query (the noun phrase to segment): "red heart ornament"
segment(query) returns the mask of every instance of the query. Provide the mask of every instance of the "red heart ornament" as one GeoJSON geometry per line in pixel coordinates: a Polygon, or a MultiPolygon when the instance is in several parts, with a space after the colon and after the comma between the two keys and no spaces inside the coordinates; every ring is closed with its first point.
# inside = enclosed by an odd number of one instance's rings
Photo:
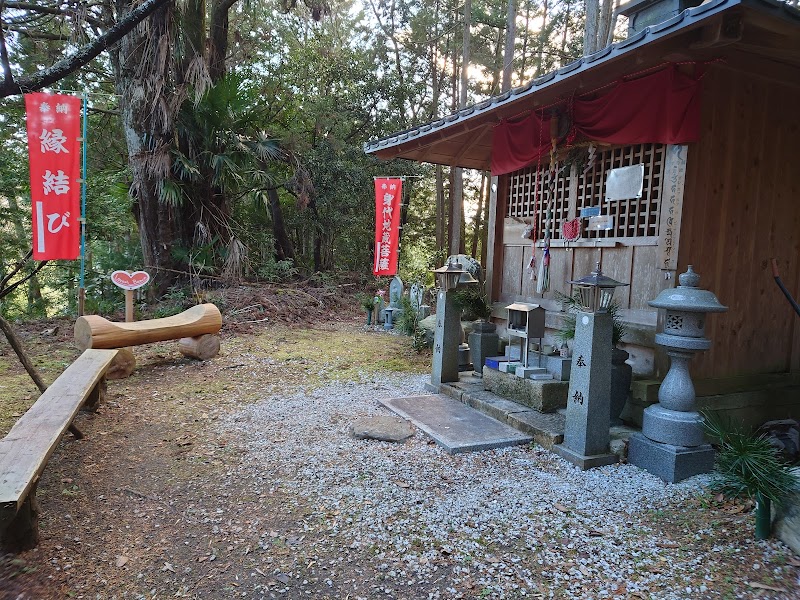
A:
{"type": "Polygon", "coordinates": [[[148,283],[150,279],[150,275],[143,271],[130,272],[121,270],[112,272],[111,277],[112,282],[119,287],[126,290],[134,290],[139,288],[148,283]]]}

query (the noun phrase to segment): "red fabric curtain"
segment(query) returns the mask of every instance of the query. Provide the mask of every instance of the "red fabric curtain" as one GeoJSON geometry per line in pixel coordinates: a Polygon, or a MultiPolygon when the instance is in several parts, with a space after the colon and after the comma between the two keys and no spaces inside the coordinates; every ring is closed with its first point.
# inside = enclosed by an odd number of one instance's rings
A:
{"type": "MultiPolygon", "coordinates": [[[[700,80],[683,74],[674,65],[657,72],[637,79],[619,82],[609,92],[598,98],[588,100],[576,99],[571,107],[574,132],[590,140],[618,144],[649,143],[678,144],[696,141],[699,137],[701,84],[700,80]]],[[[542,121],[535,113],[520,121],[512,123],[505,121],[495,126],[492,153],[492,175],[499,175],[511,172],[529,165],[549,152],[549,119],[542,121]]]]}
{"type": "Polygon", "coordinates": [[[698,140],[700,121],[700,85],[698,80],[683,74],[673,66],[636,80],[620,82],[608,93],[596,99],[575,101],[573,108],[574,127],[578,133],[592,140],[616,144],[651,143],[676,144],[692,142],[698,140]]]}
{"type": "Polygon", "coordinates": [[[532,163],[548,153],[551,145],[550,136],[550,117],[542,120],[535,112],[527,117],[515,122],[503,121],[494,127],[491,166],[492,175],[499,175],[515,171],[532,163]]]}

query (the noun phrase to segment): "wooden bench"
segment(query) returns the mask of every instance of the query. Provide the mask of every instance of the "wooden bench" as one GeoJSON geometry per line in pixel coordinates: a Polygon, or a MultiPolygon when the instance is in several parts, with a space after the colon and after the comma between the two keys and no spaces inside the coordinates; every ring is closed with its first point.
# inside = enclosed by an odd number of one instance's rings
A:
{"type": "Polygon", "coordinates": [[[171,340],[179,340],[178,350],[185,356],[206,361],[219,353],[220,343],[218,334],[222,325],[222,317],[218,308],[212,302],[195,306],[179,314],[169,317],[132,322],[112,322],[97,315],[82,316],[77,319],[74,328],[74,337],[76,345],[81,351],[91,348],[115,348],[122,349],[108,378],[126,378],[135,368],[135,359],[132,353],[125,347],[171,340]]]}
{"type": "Polygon", "coordinates": [[[17,422],[5,438],[0,441],[0,547],[10,551],[17,551],[35,546],[38,541],[38,506],[35,496],[38,480],[50,457],[81,408],[95,410],[106,394],[105,372],[116,356],[118,350],[103,350],[91,349],[86,351],[57,378],[17,422]]]}

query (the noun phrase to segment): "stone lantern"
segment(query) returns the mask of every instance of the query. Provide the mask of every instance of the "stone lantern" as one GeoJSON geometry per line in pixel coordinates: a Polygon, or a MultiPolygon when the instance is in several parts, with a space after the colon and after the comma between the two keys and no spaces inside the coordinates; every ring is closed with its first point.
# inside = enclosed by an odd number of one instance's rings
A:
{"type": "Polygon", "coordinates": [[[708,350],[712,342],[704,336],[707,313],[727,311],[712,292],[697,288],[700,278],[689,264],[688,271],[679,276],[679,286],[662,291],[649,305],[665,310],[664,331],[655,335],[655,342],[664,348],[671,361],[670,368],[659,389],[658,402],[644,410],[642,433],[631,436],[629,450],[629,462],[652,473],[669,482],[678,482],[693,475],[711,471],[714,463],[713,448],[705,442],[702,417],[695,409],[695,391],[689,372],[689,363],[695,352],[708,350]]]}
{"type": "Polygon", "coordinates": [[[588,275],[579,279],[567,282],[577,287],[579,310],[591,313],[608,313],[612,304],[614,292],[617,287],[630,285],[617,281],[603,274],[601,269],[600,262],[597,262],[595,271],[588,275]]]}
{"type": "Polygon", "coordinates": [[[579,309],[576,315],[576,325],[568,394],[564,441],[553,448],[556,453],[584,470],[617,462],[617,456],[609,451],[611,364],[613,320],[610,312],[614,291],[617,287],[629,285],[603,275],[598,261],[596,270],[586,277],[569,282],[577,287],[579,299],[579,309]]]}
{"type": "Polygon", "coordinates": [[[433,270],[438,288],[436,312],[436,325],[434,335],[434,342],[431,381],[427,388],[432,391],[438,392],[442,383],[459,380],[459,349],[462,333],[460,319],[460,312],[455,305],[451,292],[461,286],[477,283],[476,279],[458,263],[449,261],[445,266],[433,270]]]}

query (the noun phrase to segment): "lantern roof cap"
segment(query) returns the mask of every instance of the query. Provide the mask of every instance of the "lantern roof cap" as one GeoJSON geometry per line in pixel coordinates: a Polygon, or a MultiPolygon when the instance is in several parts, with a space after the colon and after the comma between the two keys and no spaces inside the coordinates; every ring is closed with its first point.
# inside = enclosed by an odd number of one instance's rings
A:
{"type": "Polygon", "coordinates": [[[663,290],[655,299],[649,302],[650,306],[671,310],[687,312],[726,312],[728,308],[720,303],[716,296],[711,291],[698,288],[700,276],[694,271],[692,265],[689,265],[687,271],[679,276],[679,283],[677,287],[663,290]]]}
{"type": "Polygon", "coordinates": [[[572,280],[567,283],[586,287],[611,288],[631,285],[616,280],[603,274],[601,268],[599,260],[596,264],[596,269],[591,274],[576,280],[572,280]]]}

